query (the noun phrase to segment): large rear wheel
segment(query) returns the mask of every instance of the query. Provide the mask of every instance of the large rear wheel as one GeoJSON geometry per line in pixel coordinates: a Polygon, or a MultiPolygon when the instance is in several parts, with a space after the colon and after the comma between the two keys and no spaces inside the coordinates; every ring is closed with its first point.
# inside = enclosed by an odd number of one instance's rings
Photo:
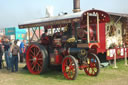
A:
{"type": "Polygon", "coordinates": [[[69,80],[75,80],[78,74],[78,65],[76,60],[73,56],[69,55],[67,56],[63,59],[62,66],[62,71],[64,75],[65,78],[69,80]]]}
{"type": "Polygon", "coordinates": [[[48,66],[48,55],[47,50],[44,48],[45,47],[37,43],[33,43],[28,47],[26,55],[26,61],[27,67],[30,73],[35,74],[39,74],[45,72],[48,66]]]}
{"type": "Polygon", "coordinates": [[[90,53],[87,55],[86,64],[87,62],[87,66],[84,70],[87,75],[92,76],[97,76],[100,71],[100,61],[96,55],[92,53],[90,53]]]}

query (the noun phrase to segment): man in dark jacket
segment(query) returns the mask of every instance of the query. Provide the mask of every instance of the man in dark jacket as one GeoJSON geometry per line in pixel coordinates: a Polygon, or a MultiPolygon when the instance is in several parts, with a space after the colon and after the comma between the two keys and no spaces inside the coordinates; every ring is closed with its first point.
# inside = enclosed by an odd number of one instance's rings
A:
{"type": "Polygon", "coordinates": [[[11,59],[9,55],[9,53],[10,45],[11,45],[8,38],[6,38],[3,44],[4,46],[5,58],[6,63],[7,67],[7,69],[8,71],[11,67],[11,59]]]}
{"type": "Polygon", "coordinates": [[[0,69],[2,69],[2,62],[3,50],[2,43],[0,41],[0,69]]]}

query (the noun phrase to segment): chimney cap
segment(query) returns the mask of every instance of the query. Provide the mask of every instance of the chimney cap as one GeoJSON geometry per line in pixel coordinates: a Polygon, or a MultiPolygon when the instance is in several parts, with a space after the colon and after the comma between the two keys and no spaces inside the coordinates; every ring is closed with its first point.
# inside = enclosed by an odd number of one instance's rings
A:
{"type": "Polygon", "coordinates": [[[95,8],[92,8],[92,10],[95,10],[95,8]]]}

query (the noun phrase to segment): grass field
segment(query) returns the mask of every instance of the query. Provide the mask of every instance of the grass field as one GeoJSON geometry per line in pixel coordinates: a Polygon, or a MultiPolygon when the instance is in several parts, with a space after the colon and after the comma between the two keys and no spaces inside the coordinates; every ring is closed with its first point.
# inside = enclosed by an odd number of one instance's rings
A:
{"type": "Polygon", "coordinates": [[[26,70],[21,69],[23,68],[24,64],[20,64],[19,67],[20,65],[19,70],[19,72],[13,73],[9,71],[8,72],[5,68],[1,70],[0,71],[0,85],[128,85],[128,67],[124,65],[124,61],[118,61],[118,65],[117,63],[118,68],[116,69],[111,68],[114,66],[110,66],[103,68],[101,68],[100,74],[96,77],[92,77],[88,76],[83,72],[85,71],[79,71],[79,72],[78,76],[76,80],[66,80],[61,72],[56,71],[54,70],[50,70],[46,73],[41,75],[33,75],[31,74],[26,70]]]}

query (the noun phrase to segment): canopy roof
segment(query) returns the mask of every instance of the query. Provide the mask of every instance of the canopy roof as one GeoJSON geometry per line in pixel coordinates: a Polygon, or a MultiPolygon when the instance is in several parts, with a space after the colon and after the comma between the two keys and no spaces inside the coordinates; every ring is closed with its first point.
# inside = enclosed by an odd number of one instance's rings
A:
{"type": "Polygon", "coordinates": [[[24,22],[24,23],[19,25],[19,28],[28,28],[35,27],[44,26],[48,26],[63,25],[68,24],[74,22],[79,22],[83,23],[83,20],[85,24],[86,23],[87,13],[88,13],[92,14],[88,16],[90,16],[92,20],[89,22],[92,23],[96,22],[96,20],[93,20],[93,18],[97,12],[99,15],[99,17],[100,23],[104,22],[108,22],[109,20],[109,15],[107,13],[100,10],[90,10],[88,11],[84,11],[76,13],[75,13],[64,15],[59,16],[49,17],[42,18],[35,20],[24,22]]]}
{"type": "Polygon", "coordinates": [[[128,14],[122,13],[120,13],[108,12],[109,15],[118,16],[124,17],[128,17],[128,14]]]}

